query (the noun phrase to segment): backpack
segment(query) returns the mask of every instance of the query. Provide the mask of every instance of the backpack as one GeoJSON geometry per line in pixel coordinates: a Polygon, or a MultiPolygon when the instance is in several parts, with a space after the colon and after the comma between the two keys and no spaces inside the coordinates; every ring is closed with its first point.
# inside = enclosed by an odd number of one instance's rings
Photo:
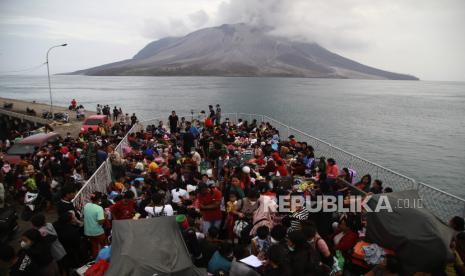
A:
{"type": "Polygon", "coordinates": [[[155,212],[155,205],[153,208],[153,213],[152,217],[157,217],[166,216],[166,213],[164,211],[166,205],[164,204],[160,212],[158,213],[155,212]]]}
{"type": "Polygon", "coordinates": [[[239,219],[234,222],[233,232],[237,237],[241,237],[244,229],[248,228],[249,224],[246,220],[240,219],[239,219]]]}

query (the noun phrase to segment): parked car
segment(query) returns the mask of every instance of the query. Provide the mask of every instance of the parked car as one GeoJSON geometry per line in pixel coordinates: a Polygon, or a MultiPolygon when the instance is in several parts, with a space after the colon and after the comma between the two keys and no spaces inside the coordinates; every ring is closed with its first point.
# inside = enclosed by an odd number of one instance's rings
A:
{"type": "Polygon", "coordinates": [[[81,128],[81,133],[85,133],[90,129],[91,129],[95,132],[97,131],[99,124],[103,124],[102,125],[107,128],[111,128],[112,124],[111,120],[105,115],[92,115],[85,119],[81,128]]]}
{"type": "Polygon", "coordinates": [[[3,159],[11,164],[17,164],[21,160],[21,156],[29,155],[35,152],[36,148],[39,148],[48,144],[57,142],[61,136],[57,133],[52,132],[48,133],[41,133],[29,136],[20,141],[16,143],[11,147],[10,147],[6,153],[3,157],[3,159]]]}

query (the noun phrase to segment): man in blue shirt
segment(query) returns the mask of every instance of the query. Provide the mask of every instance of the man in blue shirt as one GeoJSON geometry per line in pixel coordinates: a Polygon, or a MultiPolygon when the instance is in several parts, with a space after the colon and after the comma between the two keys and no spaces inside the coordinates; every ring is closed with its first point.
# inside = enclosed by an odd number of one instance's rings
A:
{"type": "Polygon", "coordinates": [[[219,271],[221,270],[228,273],[231,267],[231,261],[233,258],[233,250],[232,245],[227,243],[223,243],[220,247],[213,255],[208,264],[208,272],[214,274],[219,271]]]}

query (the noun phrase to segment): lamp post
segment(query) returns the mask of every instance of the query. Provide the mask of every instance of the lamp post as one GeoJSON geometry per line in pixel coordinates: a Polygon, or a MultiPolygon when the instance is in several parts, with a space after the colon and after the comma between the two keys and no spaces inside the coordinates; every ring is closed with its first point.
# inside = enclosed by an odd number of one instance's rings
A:
{"type": "Polygon", "coordinates": [[[50,103],[50,108],[51,120],[55,119],[54,118],[53,111],[53,105],[51,87],[51,83],[49,69],[49,60],[48,55],[49,57],[49,52],[54,48],[67,46],[67,43],[64,43],[64,44],[53,46],[49,48],[46,54],[46,62],[47,66],[48,82],[49,87],[50,103]]]}

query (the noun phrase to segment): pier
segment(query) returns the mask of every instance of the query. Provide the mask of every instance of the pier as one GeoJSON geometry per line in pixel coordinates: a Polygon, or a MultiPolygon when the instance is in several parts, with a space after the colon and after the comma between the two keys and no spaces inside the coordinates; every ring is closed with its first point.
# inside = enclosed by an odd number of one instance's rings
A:
{"type": "MultiPolygon", "coordinates": [[[[26,127],[28,126],[32,129],[41,128],[47,125],[51,127],[53,131],[58,133],[64,137],[69,132],[72,136],[76,136],[79,134],[82,121],[76,119],[76,112],[65,107],[53,105],[54,113],[68,113],[69,117],[69,121],[68,123],[53,121],[49,119],[42,118],[42,112],[50,110],[50,105],[42,103],[24,101],[20,100],[5,98],[0,98],[0,116],[8,118],[10,123],[17,123],[15,124],[23,123],[26,127]],[[34,110],[35,114],[28,113],[26,109],[34,110]],[[12,108],[5,108],[5,104],[12,104],[12,108]]],[[[97,112],[85,110],[86,117],[97,114],[95,113],[97,112]]]]}

